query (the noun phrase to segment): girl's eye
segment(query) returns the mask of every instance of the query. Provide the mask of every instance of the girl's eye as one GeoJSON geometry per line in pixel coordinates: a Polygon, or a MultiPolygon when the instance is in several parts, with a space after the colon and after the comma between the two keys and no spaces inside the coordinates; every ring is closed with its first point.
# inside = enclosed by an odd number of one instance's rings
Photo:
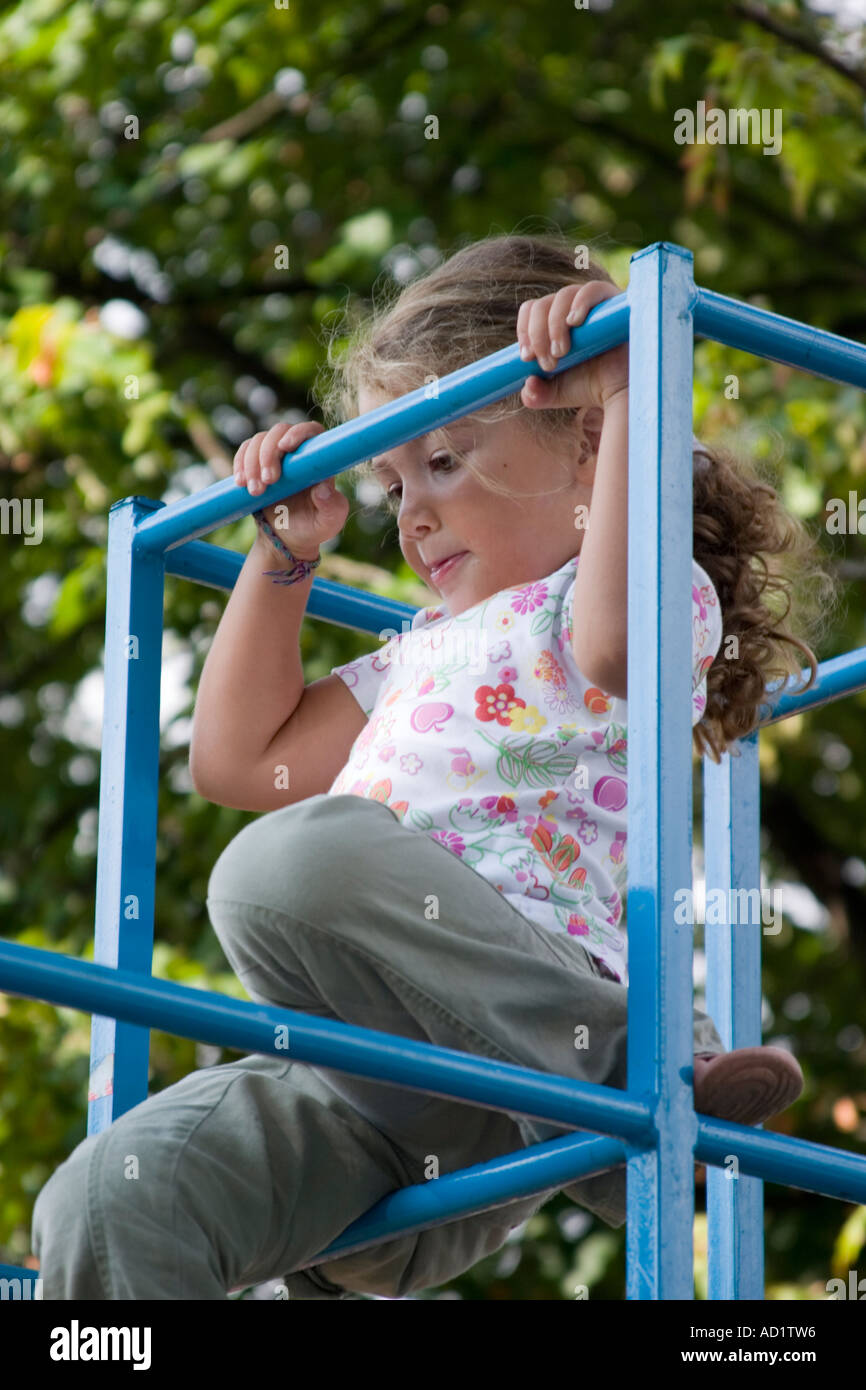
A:
{"type": "MultiPolygon", "coordinates": [[[[440,465],[447,462],[449,465],[453,465],[454,461],[452,456],[447,453],[441,453],[431,457],[430,461],[431,465],[435,464],[440,465]]],[[[394,484],[388,488],[385,495],[387,500],[392,503],[396,503],[398,499],[397,490],[402,486],[399,484],[394,484]]],[[[451,466],[445,471],[451,471],[451,466]]]]}

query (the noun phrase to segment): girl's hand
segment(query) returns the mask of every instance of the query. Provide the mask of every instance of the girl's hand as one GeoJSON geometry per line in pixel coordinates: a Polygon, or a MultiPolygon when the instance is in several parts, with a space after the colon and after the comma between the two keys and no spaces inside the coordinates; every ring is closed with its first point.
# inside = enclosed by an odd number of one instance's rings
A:
{"type": "MultiPolygon", "coordinates": [[[[517,321],[517,336],[523,361],[535,358],[545,371],[555,370],[557,359],[571,352],[570,328],[583,322],[588,312],[606,299],[617,297],[623,291],[605,281],[594,280],[578,286],[567,286],[553,294],[521,303],[517,321]]],[[[597,407],[603,410],[613,397],[628,390],[628,342],[560,373],[549,381],[533,374],[528,377],[521,391],[521,401],[529,408],[558,408],[597,407]]]]}
{"type": "MultiPolygon", "coordinates": [[[[263,509],[266,519],[293,555],[303,559],[316,559],[320,545],[338,534],[344,527],[349,509],[349,501],[336,486],[332,478],[296,493],[283,502],[276,502],[263,509]]],[[[295,451],[305,440],[324,431],[324,426],[317,421],[304,421],[289,427],[279,424],[244,441],[238,449],[233,462],[234,479],[237,485],[247,487],[251,495],[258,495],[280,478],[280,454],[295,451]]]]}

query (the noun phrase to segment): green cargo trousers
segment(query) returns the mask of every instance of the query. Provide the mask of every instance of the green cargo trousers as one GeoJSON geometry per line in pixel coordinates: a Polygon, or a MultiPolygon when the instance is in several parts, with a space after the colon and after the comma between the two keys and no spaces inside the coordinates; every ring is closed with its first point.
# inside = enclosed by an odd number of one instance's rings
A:
{"type": "MultiPolygon", "coordinates": [[[[222,1299],[239,1287],[281,1278],[291,1299],[345,1298],[364,1293],[397,1298],[441,1285],[500,1248],[512,1230],[540,1208],[557,1189],[299,1270],[375,1203],[393,1190],[427,1180],[434,1155],[440,1176],[568,1132],[567,1128],[306,1064],[257,1054],[192,1073],[119,1117],[105,1132],[84,1139],[38,1194],[32,1237],[47,1299],[222,1299]]],[[[407,826],[383,803],[354,796],[323,794],[259,817],[232,839],[212,869],[207,909],[227,958],[252,999],[526,1067],[626,1089],[627,988],[607,978],[578,940],[535,925],[441,843],[407,826]],[[576,1026],[587,1026],[589,1047],[574,1048],[576,1026]]],[[[625,1223],[625,1165],[565,1187],[566,1195],[614,1228],[625,1223]]],[[[725,1051],[711,1018],[695,1009],[695,1052],[725,1051]]]]}

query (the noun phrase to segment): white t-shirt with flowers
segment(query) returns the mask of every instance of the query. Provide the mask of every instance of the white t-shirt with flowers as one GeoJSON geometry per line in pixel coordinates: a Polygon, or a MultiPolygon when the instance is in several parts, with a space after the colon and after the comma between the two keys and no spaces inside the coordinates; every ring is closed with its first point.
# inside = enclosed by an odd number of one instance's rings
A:
{"type": "MultiPolygon", "coordinates": [[[[334,670],[351,690],[368,719],[328,794],[353,794],[385,802],[408,828],[432,836],[489,882],[520,913],[552,931],[572,934],[601,963],[602,973],[628,983],[626,935],[621,923],[627,888],[627,701],[607,694],[583,677],[572,655],[572,608],[579,556],[574,556],[548,577],[501,590],[453,618],[444,606],[423,608],[381,648],[334,670]]],[[[693,560],[693,626],[692,724],[699,722],[706,704],[706,672],[721,646],[722,618],[717,594],[706,572],[693,560]]]]}

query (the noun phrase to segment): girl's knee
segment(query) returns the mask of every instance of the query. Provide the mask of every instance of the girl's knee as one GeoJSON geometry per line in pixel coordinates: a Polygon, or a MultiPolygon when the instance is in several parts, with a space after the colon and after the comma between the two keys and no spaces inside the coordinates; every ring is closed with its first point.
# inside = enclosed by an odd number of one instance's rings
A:
{"type": "MultiPolygon", "coordinates": [[[[282,887],[296,879],[302,879],[307,866],[312,862],[318,867],[329,854],[335,839],[328,824],[331,798],[326,795],[318,795],[262,815],[242,829],[225,847],[213,867],[209,880],[207,894],[209,898],[267,904],[273,897],[278,900],[282,887]]],[[[340,854],[351,852],[351,846],[339,844],[340,854]]]]}
{"type": "Polygon", "coordinates": [[[317,921],[328,901],[340,901],[356,892],[358,883],[369,876],[376,854],[382,852],[382,835],[397,819],[386,806],[354,796],[318,795],[263,816],[243,829],[225,848],[211,871],[207,892],[208,908],[217,935],[237,940],[252,931],[259,935],[268,929],[262,919],[252,924],[241,908],[246,905],[317,921]]]}

